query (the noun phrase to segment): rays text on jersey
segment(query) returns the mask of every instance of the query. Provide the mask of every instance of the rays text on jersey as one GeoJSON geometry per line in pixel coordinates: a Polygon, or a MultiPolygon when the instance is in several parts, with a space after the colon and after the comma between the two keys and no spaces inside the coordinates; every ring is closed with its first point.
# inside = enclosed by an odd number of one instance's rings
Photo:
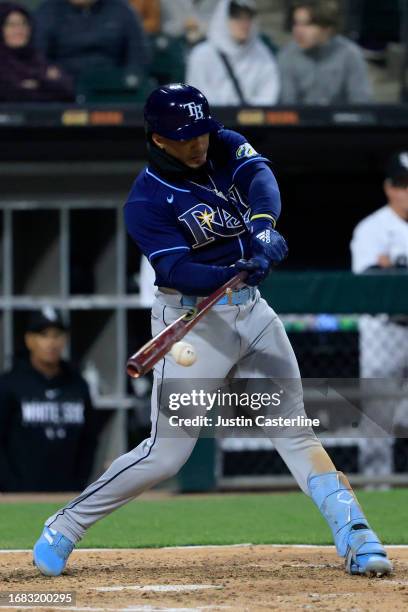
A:
{"type": "Polygon", "coordinates": [[[199,248],[214,241],[217,237],[226,238],[238,236],[246,231],[246,227],[240,219],[236,217],[227,210],[219,206],[215,208],[205,203],[198,203],[177,218],[188,227],[194,239],[193,248],[199,248]]]}

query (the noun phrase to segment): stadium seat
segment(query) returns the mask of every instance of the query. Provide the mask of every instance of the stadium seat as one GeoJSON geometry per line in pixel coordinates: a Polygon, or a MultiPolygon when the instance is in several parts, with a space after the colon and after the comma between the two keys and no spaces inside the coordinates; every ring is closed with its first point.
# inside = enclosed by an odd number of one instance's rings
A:
{"type": "Polygon", "coordinates": [[[151,76],[156,79],[159,85],[165,84],[171,82],[183,82],[185,75],[185,67],[186,43],[184,38],[173,38],[162,34],[151,37],[151,44],[153,52],[153,58],[150,71],[151,76]]]}
{"type": "Polygon", "coordinates": [[[121,70],[113,69],[108,70],[95,70],[91,73],[86,73],[82,75],[77,86],[77,101],[83,103],[142,103],[155,84],[151,79],[138,75],[134,75],[126,76],[121,70]]]}

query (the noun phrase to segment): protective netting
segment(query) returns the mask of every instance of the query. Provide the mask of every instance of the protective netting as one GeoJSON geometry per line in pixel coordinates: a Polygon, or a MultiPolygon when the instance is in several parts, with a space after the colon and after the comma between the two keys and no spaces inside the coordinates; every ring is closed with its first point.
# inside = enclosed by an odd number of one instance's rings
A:
{"type": "MultiPolygon", "coordinates": [[[[339,469],[355,475],[359,483],[383,486],[395,482],[401,482],[408,471],[408,317],[404,314],[298,314],[281,316],[297,357],[304,382],[306,411],[309,416],[318,416],[321,423],[318,434],[339,469]],[[323,392],[316,393],[315,387],[323,392]]],[[[290,474],[269,439],[250,436],[246,438],[242,436],[220,440],[221,453],[220,464],[221,479],[224,483],[231,479],[239,485],[240,480],[246,486],[251,486],[251,479],[273,483],[275,478],[290,474]]]]}

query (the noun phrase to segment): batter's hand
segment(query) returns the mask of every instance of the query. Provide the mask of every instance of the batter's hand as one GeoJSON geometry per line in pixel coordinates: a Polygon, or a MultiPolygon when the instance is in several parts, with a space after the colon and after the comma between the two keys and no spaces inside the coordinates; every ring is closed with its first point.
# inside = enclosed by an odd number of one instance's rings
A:
{"type": "Polygon", "coordinates": [[[278,264],[286,258],[288,253],[288,249],[287,244],[283,236],[277,231],[272,228],[270,223],[259,223],[255,222],[252,226],[252,235],[251,239],[252,257],[256,258],[260,256],[266,258],[271,264],[278,264]]]}
{"type": "Polygon", "coordinates": [[[239,260],[235,263],[235,267],[240,271],[248,271],[248,276],[244,281],[246,285],[253,286],[257,286],[268,276],[270,268],[270,263],[268,259],[262,256],[257,256],[247,260],[243,259],[239,260]]]}

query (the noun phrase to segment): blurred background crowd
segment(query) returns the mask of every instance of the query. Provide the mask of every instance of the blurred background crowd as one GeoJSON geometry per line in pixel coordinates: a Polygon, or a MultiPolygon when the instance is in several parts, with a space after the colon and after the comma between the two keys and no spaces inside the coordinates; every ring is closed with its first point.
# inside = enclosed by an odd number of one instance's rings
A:
{"type": "Polygon", "coordinates": [[[224,106],[294,104],[365,104],[375,102],[396,102],[404,95],[403,76],[406,59],[405,43],[407,25],[405,1],[396,0],[21,0],[20,3],[0,2],[0,102],[140,102],[156,84],[185,81],[203,90],[212,104],[224,106]]]}

